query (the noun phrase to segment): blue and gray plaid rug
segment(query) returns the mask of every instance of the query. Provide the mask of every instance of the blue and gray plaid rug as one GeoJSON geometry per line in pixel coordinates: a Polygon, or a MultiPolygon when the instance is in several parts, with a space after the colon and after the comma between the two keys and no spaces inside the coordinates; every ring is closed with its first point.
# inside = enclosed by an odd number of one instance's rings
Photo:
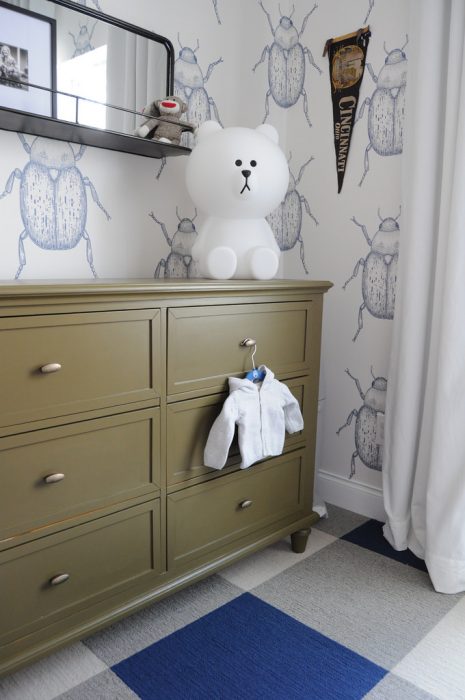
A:
{"type": "Polygon", "coordinates": [[[422,562],[409,553],[395,553],[382,537],[380,523],[330,506],[329,517],[313,529],[305,554],[293,554],[287,542],[280,542],[203,581],[17,673],[0,680],[1,700],[124,700],[233,700],[354,699],[387,700],[465,699],[465,596],[435,594],[422,562]]]}

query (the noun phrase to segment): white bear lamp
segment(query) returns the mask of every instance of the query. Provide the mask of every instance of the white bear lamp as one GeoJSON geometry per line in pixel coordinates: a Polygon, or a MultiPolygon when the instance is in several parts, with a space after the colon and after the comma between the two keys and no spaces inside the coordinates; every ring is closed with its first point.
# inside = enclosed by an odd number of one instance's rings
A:
{"type": "Polygon", "coordinates": [[[193,201],[206,215],[205,221],[198,231],[198,236],[192,250],[192,258],[197,264],[200,274],[205,277],[219,279],[239,278],[272,279],[278,271],[280,251],[270,227],[265,217],[279,205],[286,193],[289,180],[288,165],[284,154],[278,146],[278,134],[274,127],[264,124],[254,129],[239,127],[223,128],[215,121],[206,121],[197,130],[196,144],[187,161],[186,174],[187,189],[193,201]]]}

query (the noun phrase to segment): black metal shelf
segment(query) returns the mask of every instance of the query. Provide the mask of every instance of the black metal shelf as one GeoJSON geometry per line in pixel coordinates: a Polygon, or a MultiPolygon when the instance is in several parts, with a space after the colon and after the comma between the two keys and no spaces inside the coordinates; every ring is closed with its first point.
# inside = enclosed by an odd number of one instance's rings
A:
{"type": "Polygon", "coordinates": [[[19,132],[61,140],[138,155],[159,159],[176,156],[187,155],[191,152],[190,148],[156,141],[87,126],[81,125],[52,118],[14,110],[7,108],[2,108],[0,118],[0,129],[19,132]]]}
{"type": "MultiPolygon", "coordinates": [[[[75,123],[55,118],[56,112],[57,97],[61,95],[75,99],[78,113],[80,102],[89,102],[144,118],[143,114],[120,106],[107,104],[81,96],[57,90],[52,74],[52,87],[26,83],[31,88],[51,93],[51,116],[44,116],[0,106],[0,129],[19,132],[91,146],[144,156],[158,159],[189,154],[192,149],[174,144],[160,142],[114,131],[87,126],[79,123],[77,113],[75,123]]],[[[158,34],[125,22],[83,5],[78,5],[72,0],[48,0],[55,4],[148,39],[164,46],[167,53],[166,82],[166,95],[173,95],[174,73],[174,49],[169,39],[158,34]]],[[[9,5],[0,0],[0,5],[10,7],[9,5]]],[[[15,6],[14,6],[15,11],[26,12],[15,6]]]]}

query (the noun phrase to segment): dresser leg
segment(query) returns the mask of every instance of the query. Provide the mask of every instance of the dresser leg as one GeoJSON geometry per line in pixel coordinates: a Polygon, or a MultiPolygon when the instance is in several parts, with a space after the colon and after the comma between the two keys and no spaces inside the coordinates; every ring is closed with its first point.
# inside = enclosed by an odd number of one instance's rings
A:
{"type": "Polygon", "coordinates": [[[306,548],[308,538],[311,531],[309,527],[309,529],[305,529],[299,530],[291,534],[291,545],[293,553],[303,553],[306,548]]]}

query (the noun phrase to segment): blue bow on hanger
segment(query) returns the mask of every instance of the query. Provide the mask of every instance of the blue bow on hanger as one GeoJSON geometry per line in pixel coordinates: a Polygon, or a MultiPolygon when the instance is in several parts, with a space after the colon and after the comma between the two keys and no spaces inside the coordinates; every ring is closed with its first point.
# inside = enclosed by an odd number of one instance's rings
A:
{"type": "Polygon", "coordinates": [[[254,347],[252,354],[252,361],[253,369],[246,373],[246,379],[254,382],[263,381],[266,374],[265,370],[256,367],[254,357],[257,350],[257,345],[256,341],[250,338],[247,338],[241,341],[241,345],[248,347],[254,347]]]}

